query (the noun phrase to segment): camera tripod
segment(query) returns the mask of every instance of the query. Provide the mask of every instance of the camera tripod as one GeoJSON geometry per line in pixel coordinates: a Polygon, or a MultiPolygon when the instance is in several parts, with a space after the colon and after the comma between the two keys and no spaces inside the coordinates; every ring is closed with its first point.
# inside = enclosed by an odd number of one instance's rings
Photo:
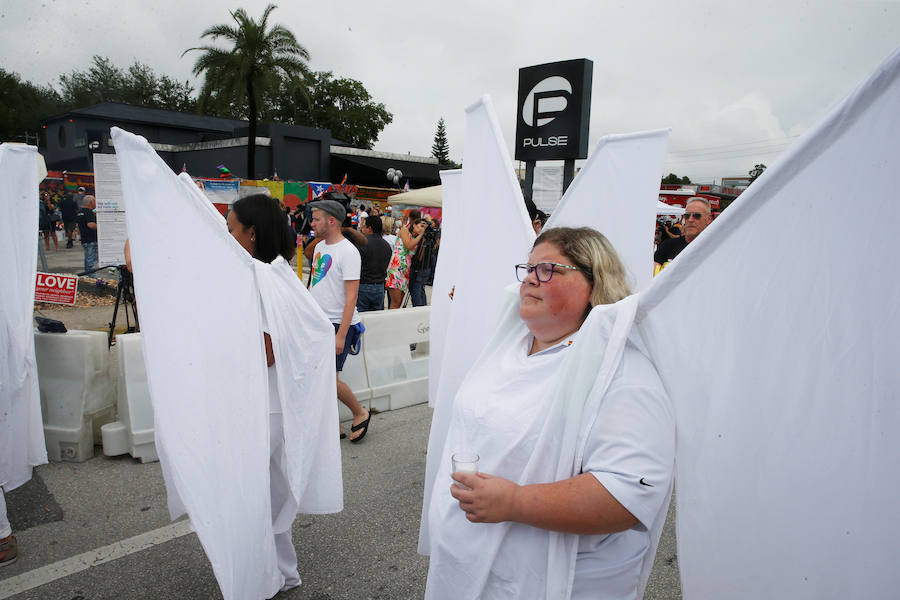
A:
{"type": "Polygon", "coordinates": [[[115,328],[120,304],[125,315],[126,321],[126,333],[132,333],[136,332],[140,329],[136,305],[133,283],[133,277],[130,271],[123,265],[116,265],[119,274],[115,302],[112,319],[109,325],[108,340],[108,348],[112,346],[115,333],[115,328]],[[135,324],[132,326],[129,314],[129,308],[135,324]]]}

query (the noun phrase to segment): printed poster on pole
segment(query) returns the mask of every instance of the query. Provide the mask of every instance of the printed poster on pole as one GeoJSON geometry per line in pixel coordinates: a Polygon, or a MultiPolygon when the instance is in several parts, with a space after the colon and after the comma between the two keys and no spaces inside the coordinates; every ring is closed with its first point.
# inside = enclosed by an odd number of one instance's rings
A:
{"type": "Polygon", "coordinates": [[[96,210],[98,238],[98,257],[100,266],[124,265],[124,246],[127,236],[124,206],[122,202],[122,191],[118,163],[115,154],[104,154],[96,153],[93,158],[94,162],[94,181],[96,189],[96,210]]]}

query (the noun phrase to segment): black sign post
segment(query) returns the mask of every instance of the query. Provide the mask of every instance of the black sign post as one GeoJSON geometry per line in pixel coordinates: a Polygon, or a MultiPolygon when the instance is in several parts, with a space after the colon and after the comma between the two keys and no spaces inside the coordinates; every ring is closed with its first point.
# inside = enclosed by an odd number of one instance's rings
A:
{"type": "Polygon", "coordinates": [[[526,161],[525,196],[531,198],[535,162],[539,160],[564,160],[563,191],[567,189],[574,176],[574,160],[587,157],[588,146],[593,62],[587,59],[577,59],[521,68],[519,74],[515,159],[526,161]]]}

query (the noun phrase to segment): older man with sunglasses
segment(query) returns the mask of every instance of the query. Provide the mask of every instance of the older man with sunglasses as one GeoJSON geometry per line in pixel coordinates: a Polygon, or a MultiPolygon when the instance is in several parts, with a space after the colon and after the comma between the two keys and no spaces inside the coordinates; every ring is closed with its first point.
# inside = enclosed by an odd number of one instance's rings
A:
{"type": "Polygon", "coordinates": [[[711,223],[712,219],[709,201],[702,197],[696,196],[689,199],[686,205],[686,210],[683,216],[684,220],[684,236],[671,238],[660,243],[654,255],[654,275],[666,266],[711,223]]]}

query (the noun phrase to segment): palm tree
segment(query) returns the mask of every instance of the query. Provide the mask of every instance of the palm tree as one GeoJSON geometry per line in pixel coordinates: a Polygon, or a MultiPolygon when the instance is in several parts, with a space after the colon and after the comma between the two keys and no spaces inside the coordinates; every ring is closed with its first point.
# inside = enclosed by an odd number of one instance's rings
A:
{"type": "Polygon", "coordinates": [[[303,81],[311,74],[308,65],[309,53],[296,39],[293,33],[282,25],[275,25],[267,30],[268,18],[275,5],[270,4],[265,9],[259,21],[253,21],[242,8],[230,13],[237,26],[214,25],[202,33],[201,38],[210,38],[214,41],[223,38],[233,44],[232,49],[223,49],[213,46],[190,47],[182,56],[193,50],[203,51],[192,68],[196,77],[205,72],[205,80],[199,97],[199,107],[202,112],[211,98],[244,108],[249,123],[248,156],[248,177],[255,178],[255,142],[257,127],[258,110],[266,94],[276,92],[285,80],[296,89],[304,90],[303,81]]]}

